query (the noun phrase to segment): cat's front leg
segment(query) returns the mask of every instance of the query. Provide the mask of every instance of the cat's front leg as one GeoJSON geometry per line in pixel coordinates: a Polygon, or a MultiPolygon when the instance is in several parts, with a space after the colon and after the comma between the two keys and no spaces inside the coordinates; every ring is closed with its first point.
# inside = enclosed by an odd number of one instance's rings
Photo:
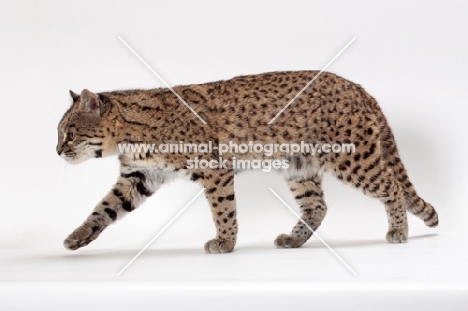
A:
{"type": "Polygon", "coordinates": [[[209,202],[213,218],[216,228],[216,238],[206,242],[204,248],[207,253],[227,253],[233,250],[236,242],[238,227],[237,229],[236,208],[234,190],[234,170],[222,169],[220,170],[208,170],[192,172],[191,179],[201,183],[205,189],[205,195],[209,202]]]}
{"type": "Polygon", "coordinates": [[[152,195],[160,186],[164,182],[165,176],[161,171],[152,171],[139,169],[132,167],[123,165],[121,168],[121,174],[117,182],[112,189],[101,201],[80,227],[79,227],[65,239],[64,244],[65,248],[75,250],[87,245],[98,237],[101,232],[108,226],[135,209],[148,197],[152,195]]]}

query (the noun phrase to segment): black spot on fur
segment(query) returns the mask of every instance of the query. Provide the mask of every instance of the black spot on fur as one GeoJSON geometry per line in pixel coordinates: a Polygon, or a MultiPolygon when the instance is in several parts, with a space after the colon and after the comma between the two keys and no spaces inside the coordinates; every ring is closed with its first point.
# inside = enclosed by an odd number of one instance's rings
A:
{"type": "Polygon", "coordinates": [[[120,190],[116,189],[114,189],[113,192],[114,195],[120,198],[122,196],[122,192],[120,190]]]}
{"type": "Polygon", "coordinates": [[[358,165],[353,169],[352,174],[357,174],[358,170],[362,168],[360,167],[362,166],[358,165]]]}
{"type": "Polygon", "coordinates": [[[138,182],[136,186],[137,191],[142,195],[148,197],[152,195],[152,191],[151,193],[145,186],[143,182],[138,182]]]}
{"type": "Polygon", "coordinates": [[[194,181],[195,181],[203,177],[202,175],[197,173],[193,173],[191,177],[191,180],[194,181]]]}
{"type": "Polygon", "coordinates": [[[370,148],[369,151],[364,153],[363,158],[364,159],[366,159],[375,152],[376,147],[377,146],[373,143],[370,148]]]}
{"type": "Polygon", "coordinates": [[[131,202],[126,200],[123,200],[122,205],[122,207],[125,211],[130,212],[135,208],[133,207],[131,202]]]}
{"type": "Polygon", "coordinates": [[[231,176],[227,177],[229,178],[225,180],[227,181],[224,181],[222,185],[223,187],[230,183],[231,181],[234,177],[232,174],[231,176]]]}
{"type": "Polygon", "coordinates": [[[137,171],[126,174],[121,174],[122,177],[127,178],[134,178],[138,179],[142,181],[146,181],[146,176],[141,172],[137,171]]]}
{"type": "Polygon", "coordinates": [[[307,191],[301,195],[296,196],[295,199],[300,199],[305,197],[309,197],[313,195],[315,196],[319,196],[320,195],[316,192],[311,190],[309,190],[307,191]]]}
{"type": "Polygon", "coordinates": [[[212,187],[212,188],[206,190],[207,194],[209,194],[213,193],[218,189],[216,187],[212,187]]]}
{"type": "Polygon", "coordinates": [[[113,221],[115,221],[117,217],[117,213],[113,210],[109,208],[105,208],[104,210],[113,221]]]}

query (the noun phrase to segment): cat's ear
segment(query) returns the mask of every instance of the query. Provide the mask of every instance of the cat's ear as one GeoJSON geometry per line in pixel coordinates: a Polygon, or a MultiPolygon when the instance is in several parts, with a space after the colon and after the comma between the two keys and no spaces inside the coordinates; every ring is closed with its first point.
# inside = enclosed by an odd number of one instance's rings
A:
{"type": "Polygon", "coordinates": [[[100,116],[101,114],[102,108],[102,104],[99,99],[98,95],[86,89],[84,89],[81,93],[80,98],[81,96],[81,101],[79,107],[80,110],[88,114],[95,116],[100,116]]]}
{"type": "Polygon", "coordinates": [[[69,90],[69,92],[74,102],[76,100],[80,97],[80,95],[76,93],[71,90],[69,90]]]}

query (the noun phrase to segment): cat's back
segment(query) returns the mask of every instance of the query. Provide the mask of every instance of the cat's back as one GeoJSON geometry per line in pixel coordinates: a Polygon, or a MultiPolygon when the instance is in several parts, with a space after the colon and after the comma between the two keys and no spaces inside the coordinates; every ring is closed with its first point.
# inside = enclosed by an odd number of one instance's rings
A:
{"type": "MultiPolygon", "coordinates": [[[[370,122],[375,123],[377,115],[381,114],[380,109],[371,96],[359,85],[332,73],[313,71],[283,71],[235,77],[229,80],[221,81],[211,84],[206,90],[208,94],[210,90],[216,89],[219,96],[213,112],[217,113],[216,126],[223,135],[222,139],[235,140],[262,140],[282,142],[315,139],[329,131],[333,131],[336,127],[349,128],[361,127],[370,122]]],[[[334,139],[331,132],[326,135],[329,139],[334,139]]],[[[202,91],[203,87],[198,86],[202,91]]]]}

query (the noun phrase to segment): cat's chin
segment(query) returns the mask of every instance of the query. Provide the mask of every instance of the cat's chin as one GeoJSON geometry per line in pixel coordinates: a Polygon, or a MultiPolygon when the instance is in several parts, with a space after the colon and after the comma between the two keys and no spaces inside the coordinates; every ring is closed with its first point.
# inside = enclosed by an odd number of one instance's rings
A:
{"type": "Polygon", "coordinates": [[[87,160],[86,158],[64,158],[68,164],[75,165],[79,164],[87,160]]]}

